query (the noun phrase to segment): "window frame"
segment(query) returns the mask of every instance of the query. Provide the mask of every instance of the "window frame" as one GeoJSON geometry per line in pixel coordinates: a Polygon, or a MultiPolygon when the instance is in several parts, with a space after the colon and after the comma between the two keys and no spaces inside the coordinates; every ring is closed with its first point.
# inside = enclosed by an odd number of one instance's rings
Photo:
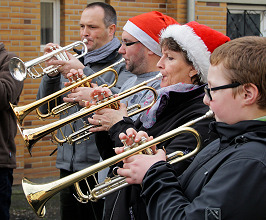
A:
{"type": "MultiPolygon", "coordinates": [[[[54,3],[53,4],[53,15],[54,19],[53,22],[53,43],[60,44],[60,0],[41,0],[40,2],[54,3]]],[[[44,50],[45,45],[42,45],[40,41],[40,51],[43,52],[44,50]]],[[[41,27],[40,28],[41,30],[41,27]]]]}
{"type": "Polygon", "coordinates": [[[260,32],[262,33],[263,37],[266,37],[266,6],[260,6],[248,5],[232,4],[228,4],[227,7],[231,14],[237,14],[241,13],[242,14],[245,10],[248,11],[252,11],[258,14],[260,14],[260,32]]]}

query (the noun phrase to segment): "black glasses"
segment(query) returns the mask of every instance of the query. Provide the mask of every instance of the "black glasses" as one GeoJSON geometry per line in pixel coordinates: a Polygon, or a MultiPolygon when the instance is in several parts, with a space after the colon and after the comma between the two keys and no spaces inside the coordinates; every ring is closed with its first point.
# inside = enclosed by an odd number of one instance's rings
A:
{"type": "Polygon", "coordinates": [[[125,46],[130,46],[135,44],[136,43],[140,43],[140,41],[131,42],[127,42],[121,41],[121,44],[125,44],[125,46]]]}
{"type": "Polygon", "coordinates": [[[237,82],[235,83],[225,85],[212,88],[208,88],[208,86],[207,84],[204,88],[205,93],[208,97],[210,100],[211,102],[212,100],[211,91],[215,91],[223,89],[231,88],[235,88],[241,85],[241,84],[237,82]]]}

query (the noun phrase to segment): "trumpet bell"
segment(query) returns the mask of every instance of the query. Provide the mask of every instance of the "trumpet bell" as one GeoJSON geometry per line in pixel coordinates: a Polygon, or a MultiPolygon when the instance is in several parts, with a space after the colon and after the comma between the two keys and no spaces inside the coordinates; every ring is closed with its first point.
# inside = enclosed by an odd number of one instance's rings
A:
{"type": "Polygon", "coordinates": [[[27,200],[32,209],[35,211],[38,217],[44,217],[46,213],[45,203],[48,199],[46,197],[46,201],[42,200],[42,202],[39,202],[41,200],[40,198],[47,193],[43,190],[40,190],[36,191],[35,189],[38,185],[33,183],[26,178],[23,178],[22,183],[22,187],[27,200]],[[35,194],[35,198],[38,195],[38,203],[34,197],[35,194]],[[32,193],[32,191],[33,189],[34,193],[32,193]],[[31,191],[31,192],[27,192],[30,191],[31,191]]]}
{"type": "Polygon", "coordinates": [[[17,57],[14,57],[10,60],[9,65],[9,69],[12,76],[12,77],[18,81],[24,81],[26,79],[27,75],[27,70],[25,65],[23,61],[17,57]]]}

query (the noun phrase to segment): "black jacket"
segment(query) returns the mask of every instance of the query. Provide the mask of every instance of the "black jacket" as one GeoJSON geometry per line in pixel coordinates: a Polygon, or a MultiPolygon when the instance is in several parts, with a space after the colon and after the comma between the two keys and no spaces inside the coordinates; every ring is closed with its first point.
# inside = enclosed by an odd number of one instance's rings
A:
{"type": "Polygon", "coordinates": [[[177,220],[182,219],[196,220],[201,219],[235,219],[248,220],[252,219],[261,220],[266,220],[266,208],[265,210],[266,199],[266,122],[253,120],[251,121],[243,121],[233,125],[229,125],[222,123],[213,123],[211,128],[219,134],[220,138],[216,140],[202,150],[195,158],[192,163],[184,173],[178,179],[175,172],[170,165],[162,161],[158,162],[151,167],[144,177],[142,195],[147,206],[148,219],[157,220],[165,219],[169,220],[173,219],[177,220]]]}
{"type": "MultiPolygon", "coordinates": [[[[162,98],[163,107],[159,115],[155,124],[149,129],[145,129],[138,119],[134,125],[134,122],[128,118],[126,118],[113,126],[110,130],[110,138],[107,137],[103,138],[104,133],[96,135],[96,143],[102,158],[105,159],[115,154],[112,148],[115,146],[123,146],[118,137],[121,132],[125,132],[127,128],[132,127],[138,130],[143,130],[147,132],[149,136],[157,137],[186,123],[203,115],[208,111],[208,107],[203,102],[203,86],[199,88],[186,93],[174,92],[170,92],[169,99],[166,96],[162,98]]],[[[133,185],[125,188],[106,197],[105,212],[105,219],[131,219],[132,216],[135,219],[147,219],[144,203],[140,197],[140,193],[141,189],[139,185],[133,185]]],[[[192,151],[196,145],[196,141],[193,135],[186,133],[161,143],[156,147],[160,148],[165,147],[167,154],[179,150],[186,152],[192,151]]],[[[192,126],[194,128],[201,134],[203,142],[203,146],[205,146],[211,141],[218,137],[209,133],[209,124],[212,119],[206,119],[192,126]]],[[[180,174],[186,169],[191,162],[191,159],[178,163],[175,167],[176,171],[180,174]]]]}

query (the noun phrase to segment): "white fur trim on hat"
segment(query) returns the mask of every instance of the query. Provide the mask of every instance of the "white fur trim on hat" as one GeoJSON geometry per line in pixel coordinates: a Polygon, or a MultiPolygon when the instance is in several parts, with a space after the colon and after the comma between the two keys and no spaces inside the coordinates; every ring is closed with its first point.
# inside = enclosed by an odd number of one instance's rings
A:
{"type": "Polygon", "coordinates": [[[162,55],[161,51],[160,46],[155,40],[133,23],[130,21],[126,21],[128,22],[124,25],[123,30],[128,32],[131,35],[141,42],[141,43],[154,53],[158,55],[158,56],[162,56],[162,55]]]}
{"type": "Polygon", "coordinates": [[[186,51],[189,59],[193,64],[195,68],[198,72],[202,82],[206,83],[207,81],[207,76],[210,63],[209,59],[211,54],[202,39],[196,34],[195,33],[192,28],[186,25],[171,25],[161,32],[161,39],[172,37],[178,44],[182,49],[186,51]]]}

